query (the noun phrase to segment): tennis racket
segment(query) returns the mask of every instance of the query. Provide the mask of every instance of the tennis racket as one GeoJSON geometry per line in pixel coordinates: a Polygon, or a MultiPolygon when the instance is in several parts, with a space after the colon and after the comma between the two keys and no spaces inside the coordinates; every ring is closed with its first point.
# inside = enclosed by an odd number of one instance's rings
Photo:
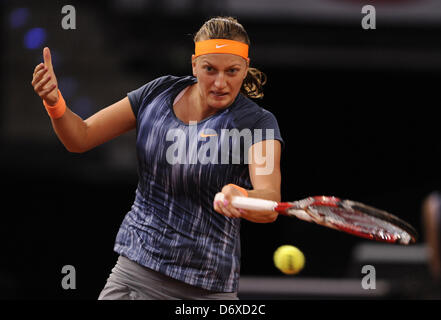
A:
{"type": "MultiPolygon", "coordinates": [[[[418,236],[416,230],[409,224],[395,216],[385,211],[357,202],[349,200],[344,200],[331,196],[315,196],[292,202],[278,202],[254,198],[244,197],[234,197],[232,200],[232,206],[243,209],[262,211],[275,211],[283,215],[294,217],[361,237],[377,241],[402,244],[407,245],[416,242],[418,236]]],[[[223,201],[225,195],[219,192],[215,197],[215,201],[223,201]]]]}

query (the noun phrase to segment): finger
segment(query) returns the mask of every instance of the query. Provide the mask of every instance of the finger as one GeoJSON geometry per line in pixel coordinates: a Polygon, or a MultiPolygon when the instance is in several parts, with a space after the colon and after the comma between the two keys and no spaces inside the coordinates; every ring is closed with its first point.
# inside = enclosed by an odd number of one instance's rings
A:
{"type": "Polygon", "coordinates": [[[222,212],[219,206],[219,201],[214,201],[213,206],[214,210],[217,212],[222,214],[222,212]]]}
{"type": "Polygon", "coordinates": [[[44,68],[44,64],[42,63],[41,63],[35,67],[34,70],[34,74],[41,69],[44,68]]]}
{"type": "Polygon", "coordinates": [[[37,67],[35,72],[34,70],[33,77],[33,81],[34,83],[36,78],[38,74],[39,75],[40,72],[45,70],[44,64],[42,67],[37,69],[37,67]]]}
{"type": "Polygon", "coordinates": [[[229,206],[226,208],[232,216],[236,218],[240,218],[241,217],[241,213],[240,213],[239,209],[236,208],[232,206],[229,206]]]}
{"type": "Polygon", "coordinates": [[[232,216],[230,212],[226,210],[225,206],[221,203],[223,202],[218,202],[217,206],[219,211],[218,212],[227,217],[230,217],[231,219],[232,216]]]}
{"type": "Polygon", "coordinates": [[[241,214],[238,209],[233,207],[228,199],[232,199],[232,197],[227,191],[224,195],[224,193],[219,193],[223,196],[222,197],[218,197],[219,194],[216,195],[213,204],[215,211],[228,217],[237,218],[241,217],[241,214]]]}
{"type": "Polygon", "coordinates": [[[39,94],[41,98],[44,98],[56,88],[56,84],[51,84],[53,85],[50,85],[46,88],[42,90],[39,94]]]}
{"type": "Polygon", "coordinates": [[[52,79],[51,75],[47,75],[47,76],[41,79],[39,80],[41,81],[37,81],[34,87],[35,90],[37,91],[42,90],[45,85],[52,79]]]}
{"type": "Polygon", "coordinates": [[[43,68],[43,69],[39,71],[35,74],[34,75],[32,83],[32,85],[37,84],[43,77],[48,70],[45,68],[43,68]]]}
{"type": "Polygon", "coordinates": [[[223,203],[225,209],[228,210],[229,214],[233,216],[234,217],[240,217],[241,215],[240,211],[232,205],[232,202],[234,195],[229,192],[228,191],[225,195],[223,203]]]}
{"type": "Polygon", "coordinates": [[[213,202],[213,208],[215,209],[219,207],[218,205],[220,201],[219,201],[215,199],[213,202]]]}
{"type": "Polygon", "coordinates": [[[47,47],[46,46],[43,50],[44,65],[49,68],[52,68],[52,63],[50,49],[47,47]]]}
{"type": "MultiPolygon", "coordinates": [[[[34,88],[34,90],[38,93],[43,90],[45,89],[45,85],[48,84],[51,79],[51,76],[47,76],[47,77],[43,79],[39,82],[37,84],[34,88]]],[[[51,84],[52,86],[52,83],[51,84]]]]}
{"type": "Polygon", "coordinates": [[[238,218],[241,216],[240,212],[226,201],[223,201],[225,202],[220,204],[222,210],[227,216],[231,217],[238,218]]]}
{"type": "Polygon", "coordinates": [[[224,194],[220,193],[217,193],[213,201],[213,207],[215,211],[222,214],[222,211],[220,207],[220,203],[222,202],[224,198],[224,194]]]}

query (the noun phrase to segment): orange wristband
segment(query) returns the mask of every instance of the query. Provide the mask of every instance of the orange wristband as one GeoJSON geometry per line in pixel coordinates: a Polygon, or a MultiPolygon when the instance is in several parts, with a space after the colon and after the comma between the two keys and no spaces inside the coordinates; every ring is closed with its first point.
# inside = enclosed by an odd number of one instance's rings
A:
{"type": "Polygon", "coordinates": [[[247,190],[241,187],[234,184],[228,184],[228,186],[231,186],[235,188],[241,192],[245,197],[248,197],[248,194],[247,190]]]}
{"type": "Polygon", "coordinates": [[[52,119],[56,119],[61,118],[64,114],[66,110],[66,104],[64,99],[59,89],[57,89],[59,98],[56,104],[52,106],[47,104],[43,99],[43,103],[49,115],[52,119]]]}

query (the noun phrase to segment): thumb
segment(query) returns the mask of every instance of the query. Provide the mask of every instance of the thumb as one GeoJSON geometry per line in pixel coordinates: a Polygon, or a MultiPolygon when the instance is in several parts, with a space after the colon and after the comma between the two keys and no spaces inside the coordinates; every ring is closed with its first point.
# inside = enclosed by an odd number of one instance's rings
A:
{"type": "Polygon", "coordinates": [[[52,68],[52,62],[51,55],[50,51],[48,47],[45,47],[43,50],[43,54],[44,62],[45,66],[49,68],[52,68]]]}

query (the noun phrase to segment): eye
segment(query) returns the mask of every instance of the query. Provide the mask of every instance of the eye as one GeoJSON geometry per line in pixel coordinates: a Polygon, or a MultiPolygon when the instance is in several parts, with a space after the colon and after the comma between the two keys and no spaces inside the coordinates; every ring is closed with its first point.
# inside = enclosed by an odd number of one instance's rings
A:
{"type": "Polygon", "coordinates": [[[208,65],[207,65],[203,67],[207,72],[211,72],[214,71],[214,68],[208,65]]]}
{"type": "Polygon", "coordinates": [[[240,70],[237,68],[232,68],[227,71],[231,74],[234,74],[238,72],[240,70]]]}

